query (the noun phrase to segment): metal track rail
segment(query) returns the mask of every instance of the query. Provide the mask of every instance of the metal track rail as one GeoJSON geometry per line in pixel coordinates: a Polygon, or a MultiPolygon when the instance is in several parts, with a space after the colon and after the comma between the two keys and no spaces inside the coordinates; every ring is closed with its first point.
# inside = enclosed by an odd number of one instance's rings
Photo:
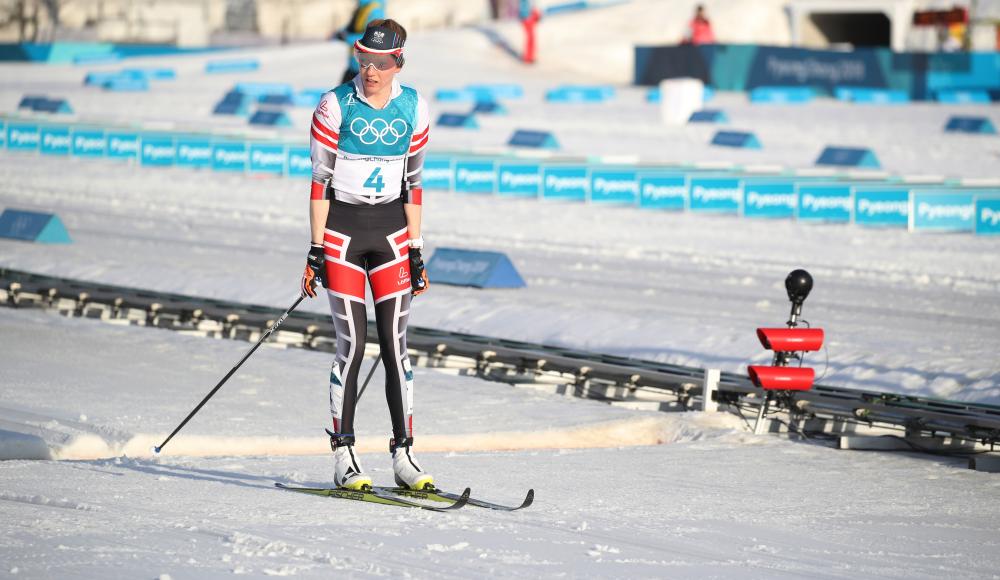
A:
{"type": "MultiPolygon", "coordinates": [[[[691,410],[701,407],[705,369],[584,351],[568,348],[411,326],[408,331],[408,347],[419,365],[455,368],[458,372],[512,384],[531,383],[570,394],[603,400],[615,404],[663,410],[691,410]]],[[[48,308],[69,315],[183,331],[219,338],[256,340],[281,313],[281,309],[46,276],[0,267],[0,305],[15,308],[48,308]]],[[[828,434],[897,433],[920,440],[957,441],[964,446],[1000,446],[1000,406],[995,406],[818,385],[812,391],[785,393],[772,400],[769,431],[820,431],[828,434]]],[[[333,351],[336,337],[326,315],[294,311],[269,342],[288,346],[333,351]]],[[[735,412],[759,408],[764,396],[744,375],[723,372],[713,400],[735,412]]],[[[367,335],[374,340],[375,331],[372,325],[367,335]]]]}

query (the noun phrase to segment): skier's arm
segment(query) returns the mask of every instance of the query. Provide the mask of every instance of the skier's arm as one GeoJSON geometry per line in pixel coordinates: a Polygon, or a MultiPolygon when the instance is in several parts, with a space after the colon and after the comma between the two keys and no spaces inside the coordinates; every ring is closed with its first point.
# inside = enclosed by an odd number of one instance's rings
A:
{"type": "Polygon", "coordinates": [[[406,216],[408,235],[409,239],[417,239],[421,237],[422,198],[422,191],[421,177],[426,150],[429,139],[429,127],[430,115],[427,103],[421,95],[418,100],[415,128],[406,160],[404,175],[403,190],[404,212],[406,216]]]}
{"type": "Polygon", "coordinates": [[[327,93],[322,98],[313,115],[310,133],[310,144],[312,167],[312,174],[310,212],[311,242],[323,244],[323,233],[330,205],[329,199],[330,193],[329,188],[336,162],[339,138],[338,133],[341,114],[335,94],[327,93]]]}

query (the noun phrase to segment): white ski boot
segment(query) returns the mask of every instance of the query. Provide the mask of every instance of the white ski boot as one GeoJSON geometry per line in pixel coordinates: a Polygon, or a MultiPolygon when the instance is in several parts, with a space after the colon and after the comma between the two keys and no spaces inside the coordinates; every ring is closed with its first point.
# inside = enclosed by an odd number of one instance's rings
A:
{"type": "Polygon", "coordinates": [[[334,454],[334,462],[335,466],[334,483],[337,487],[359,491],[365,488],[372,488],[372,478],[364,473],[353,447],[353,436],[350,440],[331,434],[331,444],[334,454]]]}
{"type": "Polygon", "coordinates": [[[413,442],[413,438],[406,438],[397,445],[394,439],[390,441],[390,450],[392,454],[394,475],[397,485],[414,490],[433,489],[433,476],[423,471],[417,462],[411,449],[413,442]]]}

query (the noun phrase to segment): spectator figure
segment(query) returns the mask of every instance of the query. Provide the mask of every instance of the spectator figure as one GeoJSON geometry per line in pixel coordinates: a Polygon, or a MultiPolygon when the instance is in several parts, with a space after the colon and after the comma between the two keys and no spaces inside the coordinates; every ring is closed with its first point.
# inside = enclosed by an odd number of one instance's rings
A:
{"type": "Polygon", "coordinates": [[[705,15],[705,11],[704,6],[699,4],[696,8],[695,15],[689,23],[687,32],[685,33],[684,43],[696,45],[705,44],[711,44],[715,43],[715,39],[711,24],[705,15]]]}
{"type": "Polygon", "coordinates": [[[347,67],[342,78],[341,84],[352,81],[359,72],[359,66],[354,54],[354,44],[362,38],[369,23],[374,20],[386,18],[384,0],[358,0],[357,6],[344,28],[335,33],[335,38],[344,41],[348,46],[347,67]]]}
{"type": "Polygon", "coordinates": [[[525,32],[525,46],[522,55],[522,61],[528,64],[533,64],[536,59],[536,27],[541,18],[541,13],[538,8],[534,6],[533,0],[520,0],[519,17],[524,28],[525,32]]]}

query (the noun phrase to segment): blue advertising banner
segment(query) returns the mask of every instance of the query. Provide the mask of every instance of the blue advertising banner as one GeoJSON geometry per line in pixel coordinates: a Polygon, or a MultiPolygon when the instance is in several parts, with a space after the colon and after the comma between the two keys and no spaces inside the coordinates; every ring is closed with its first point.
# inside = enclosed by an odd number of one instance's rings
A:
{"type": "Polygon", "coordinates": [[[497,178],[493,161],[463,160],[456,160],[455,165],[455,180],[454,191],[464,193],[481,193],[492,194],[495,190],[497,178]]]}
{"type": "Polygon", "coordinates": [[[907,227],[909,222],[909,199],[910,193],[908,188],[891,188],[867,186],[855,186],[854,191],[854,223],[864,226],[889,227],[907,227]]]}
{"type": "Polygon", "coordinates": [[[169,135],[143,134],[141,138],[140,160],[142,165],[147,166],[170,166],[174,164],[176,155],[176,148],[173,137],[169,135]]]}
{"type": "Polygon", "coordinates": [[[909,231],[970,232],[975,230],[976,220],[975,197],[973,193],[960,191],[932,191],[914,191],[911,196],[911,202],[909,214],[909,231]]]}
{"type": "Polygon", "coordinates": [[[119,133],[109,132],[107,136],[106,156],[110,158],[123,159],[137,159],[140,151],[140,139],[138,133],[119,133]]]}
{"type": "Polygon", "coordinates": [[[284,145],[266,144],[255,143],[250,145],[250,171],[253,173],[260,173],[276,175],[282,175],[285,171],[286,154],[284,145]]]}
{"type": "Polygon", "coordinates": [[[590,183],[590,201],[596,203],[618,203],[632,205],[637,204],[639,199],[639,180],[636,170],[596,169],[592,169],[590,183]]]}
{"type": "Polygon", "coordinates": [[[742,200],[742,186],[740,178],[724,177],[690,177],[690,202],[689,207],[691,211],[700,212],[739,213],[742,200]]]}
{"type": "Polygon", "coordinates": [[[439,283],[482,288],[519,288],[527,286],[509,258],[503,253],[487,251],[479,251],[443,247],[436,250],[427,263],[427,275],[439,283]]]}
{"type": "Polygon", "coordinates": [[[32,124],[14,123],[10,123],[7,128],[7,147],[9,150],[32,151],[38,151],[40,142],[40,135],[39,126],[32,124]]]}
{"type": "Polygon", "coordinates": [[[541,165],[537,164],[507,163],[502,163],[497,166],[499,179],[497,193],[506,196],[516,196],[539,197],[542,179],[541,165]]]}
{"type": "Polygon", "coordinates": [[[421,179],[423,189],[430,190],[436,190],[453,191],[453,178],[454,176],[451,158],[427,156],[424,162],[421,179]]]}
{"type": "Polygon", "coordinates": [[[975,203],[976,213],[975,233],[978,235],[1000,235],[1000,194],[996,197],[978,198],[975,203]]]}
{"type": "Polygon", "coordinates": [[[40,128],[40,149],[41,153],[49,155],[68,155],[71,149],[72,142],[69,126],[44,126],[40,128]]]}
{"type": "Polygon", "coordinates": [[[0,119],[0,148],[5,148],[7,141],[7,126],[5,120],[0,119]]]}
{"type": "Polygon", "coordinates": [[[687,205],[688,192],[686,175],[680,174],[647,174],[639,177],[640,190],[639,205],[644,208],[670,210],[684,210],[687,205]]]}
{"type": "Polygon", "coordinates": [[[851,186],[842,184],[798,184],[798,219],[806,221],[819,221],[847,223],[851,219],[853,203],[851,186]]]}
{"type": "Polygon", "coordinates": [[[72,148],[72,155],[79,157],[101,157],[105,155],[106,151],[106,139],[104,131],[100,130],[82,130],[78,129],[73,131],[72,148]]]}
{"type": "Polygon", "coordinates": [[[218,171],[245,172],[247,168],[249,159],[249,155],[246,144],[242,142],[215,142],[213,145],[212,169],[218,171]]]}
{"type": "Polygon", "coordinates": [[[769,180],[765,181],[745,180],[743,186],[743,215],[747,217],[788,218],[794,217],[798,204],[798,196],[795,190],[795,183],[791,180],[769,180]]]}
{"type": "Polygon", "coordinates": [[[312,168],[311,155],[309,147],[301,147],[289,146],[287,149],[287,175],[294,177],[311,177],[312,173],[312,168]]]}
{"type": "Polygon", "coordinates": [[[176,162],[177,165],[191,168],[207,168],[211,166],[212,162],[212,144],[208,138],[190,138],[178,137],[176,144],[177,151],[176,162]]]}
{"type": "Polygon", "coordinates": [[[543,170],[543,180],[542,195],[543,199],[553,199],[579,201],[586,201],[589,185],[588,171],[586,166],[545,166],[543,170]]]}

